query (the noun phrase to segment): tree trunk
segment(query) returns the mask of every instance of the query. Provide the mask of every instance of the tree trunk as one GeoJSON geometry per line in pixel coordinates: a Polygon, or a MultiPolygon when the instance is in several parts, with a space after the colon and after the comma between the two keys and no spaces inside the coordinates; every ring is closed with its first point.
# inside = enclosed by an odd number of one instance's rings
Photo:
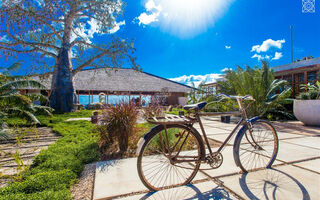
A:
{"type": "Polygon", "coordinates": [[[73,76],[72,71],[71,52],[70,45],[63,45],[59,53],[58,58],[55,65],[54,72],[52,78],[51,93],[49,98],[50,102],[50,106],[58,112],[69,112],[73,111],[74,97],[73,76]]]}

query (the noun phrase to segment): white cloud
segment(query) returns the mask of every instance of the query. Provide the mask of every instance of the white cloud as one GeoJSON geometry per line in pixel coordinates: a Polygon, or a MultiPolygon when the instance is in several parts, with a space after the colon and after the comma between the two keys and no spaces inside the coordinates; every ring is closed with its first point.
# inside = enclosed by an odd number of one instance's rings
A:
{"type": "Polygon", "coordinates": [[[268,60],[271,58],[269,57],[271,56],[267,55],[262,56],[264,55],[255,54],[250,58],[258,58],[259,62],[261,60],[268,60]]]}
{"type": "Polygon", "coordinates": [[[111,34],[112,34],[118,31],[119,29],[120,31],[120,26],[125,25],[125,20],[122,21],[118,23],[116,22],[114,27],[108,32],[111,34]]]}
{"type": "Polygon", "coordinates": [[[192,37],[205,31],[209,28],[213,27],[218,20],[228,9],[231,4],[234,0],[147,0],[144,6],[146,11],[142,13],[133,21],[137,20],[139,25],[149,25],[155,22],[158,22],[154,25],[161,27],[160,28],[164,31],[183,38],[187,38],[192,37]]]}
{"type": "Polygon", "coordinates": [[[138,17],[139,23],[139,25],[147,25],[153,22],[159,21],[158,20],[159,13],[153,13],[148,15],[147,13],[143,13],[138,17]]]}
{"type": "Polygon", "coordinates": [[[145,5],[146,12],[141,13],[136,19],[138,19],[139,22],[137,23],[140,25],[148,25],[153,22],[155,22],[159,20],[158,17],[159,17],[162,10],[162,8],[160,4],[158,5],[157,6],[153,0],[148,0],[145,5]]]}
{"type": "Polygon", "coordinates": [[[7,35],[3,35],[5,36],[0,36],[0,42],[9,42],[8,37],[7,39],[7,35]]]}
{"type": "Polygon", "coordinates": [[[207,83],[216,82],[217,79],[222,78],[222,74],[206,74],[204,75],[188,75],[190,76],[184,75],[179,77],[173,78],[168,78],[173,81],[174,81],[191,86],[192,86],[192,83],[194,83],[196,87],[201,83],[203,82],[207,83]]]}
{"type": "Polygon", "coordinates": [[[231,71],[233,69],[231,68],[225,68],[221,70],[222,73],[223,71],[223,73],[227,71],[231,71]]]}
{"type": "Polygon", "coordinates": [[[270,48],[274,47],[275,48],[281,49],[282,48],[282,44],[285,43],[285,39],[279,40],[275,40],[277,41],[270,39],[268,39],[264,41],[263,42],[261,45],[256,45],[252,46],[251,52],[256,52],[258,53],[263,52],[267,52],[270,48]]]}
{"type": "Polygon", "coordinates": [[[275,56],[271,59],[273,60],[277,60],[281,58],[282,56],[283,58],[283,56],[282,52],[275,52],[275,56]]]}
{"type": "MultiPolygon", "coordinates": [[[[86,24],[82,24],[78,27],[75,29],[75,33],[72,34],[71,41],[75,40],[78,36],[79,37],[83,38],[86,42],[91,44],[93,42],[89,41],[94,37],[94,34],[99,33],[99,26],[98,21],[92,18],[87,22],[87,27],[86,24]]],[[[119,22],[114,22],[114,26],[113,28],[109,30],[109,34],[112,34],[116,32],[120,29],[120,26],[125,25],[125,21],[124,20],[119,22]]]]}
{"type": "Polygon", "coordinates": [[[158,7],[153,0],[149,0],[145,5],[146,10],[149,11],[156,10],[157,11],[161,11],[162,9],[161,5],[159,3],[158,7]]]}
{"type": "Polygon", "coordinates": [[[227,49],[231,49],[231,46],[227,46],[226,44],[225,48],[227,49]]]}

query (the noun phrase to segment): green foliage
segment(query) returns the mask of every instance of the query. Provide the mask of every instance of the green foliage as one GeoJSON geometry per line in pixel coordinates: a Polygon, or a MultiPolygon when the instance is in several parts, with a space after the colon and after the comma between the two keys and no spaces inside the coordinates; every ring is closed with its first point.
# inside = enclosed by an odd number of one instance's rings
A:
{"type": "Polygon", "coordinates": [[[28,171],[23,174],[23,180],[20,182],[15,182],[4,188],[0,189],[0,199],[71,199],[71,195],[69,188],[76,180],[77,177],[83,169],[85,164],[98,160],[99,156],[97,143],[99,139],[97,133],[93,132],[94,126],[91,122],[85,121],[74,121],[66,122],[65,120],[69,118],[76,118],[89,117],[93,111],[83,111],[79,112],[62,114],[57,114],[52,117],[44,116],[38,116],[39,120],[44,124],[53,128],[53,130],[63,136],[55,143],[49,146],[47,150],[42,150],[34,159],[33,163],[28,171]]]}
{"type": "Polygon", "coordinates": [[[19,119],[24,119],[35,124],[39,123],[38,119],[35,116],[35,114],[44,114],[51,115],[52,109],[48,107],[44,106],[34,105],[32,102],[36,100],[40,100],[40,102],[45,103],[47,100],[47,98],[40,94],[36,94],[20,95],[19,89],[27,88],[30,87],[40,89],[46,88],[42,84],[36,81],[28,79],[24,77],[17,77],[9,75],[10,70],[7,69],[6,74],[0,74],[0,111],[1,109],[0,116],[0,133],[4,133],[2,126],[5,124],[4,119],[8,117],[13,117],[15,116],[21,118],[19,119]]]}
{"type": "Polygon", "coordinates": [[[38,192],[45,191],[43,190],[50,189],[56,191],[69,188],[73,182],[76,178],[77,177],[75,173],[68,169],[62,169],[64,170],[56,171],[51,170],[49,171],[45,171],[38,173],[37,174],[28,176],[23,182],[15,182],[11,184],[7,187],[0,189],[0,193],[6,195],[6,194],[15,193],[24,193],[28,194],[38,192]]]}
{"type": "Polygon", "coordinates": [[[228,112],[238,110],[238,106],[237,102],[230,99],[224,98],[226,99],[221,99],[218,101],[212,101],[207,104],[206,109],[207,111],[218,112],[228,112]]]}
{"type": "Polygon", "coordinates": [[[181,108],[172,108],[172,110],[170,111],[166,111],[164,112],[168,114],[179,115],[179,112],[183,112],[186,113],[187,111],[185,109],[181,108]]]}
{"type": "Polygon", "coordinates": [[[71,200],[72,198],[69,189],[63,189],[58,191],[50,190],[45,190],[41,192],[37,192],[29,194],[23,193],[12,193],[1,196],[0,195],[0,200],[42,200],[42,199],[45,200],[49,199],[52,200],[71,200]]]}
{"type": "Polygon", "coordinates": [[[291,88],[287,88],[287,82],[284,80],[275,80],[273,71],[272,71],[267,62],[263,61],[261,68],[255,67],[254,68],[246,67],[246,69],[239,67],[235,71],[231,70],[227,71],[224,78],[224,81],[219,81],[218,84],[219,91],[217,92],[226,93],[232,95],[242,95],[240,96],[251,95],[256,101],[247,109],[249,116],[266,116],[270,110],[277,111],[286,112],[286,109],[284,105],[290,102],[291,88]]]}
{"type": "Polygon", "coordinates": [[[103,104],[99,102],[100,103],[95,103],[86,105],[85,108],[85,109],[90,110],[95,110],[102,109],[103,108],[103,104]]]}
{"type": "Polygon", "coordinates": [[[301,93],[297,96],[297,99],[304,100],[313,100],[320,99],[320,82],[318,81],[313,85],[309,85],[311,84],[305,85],[306,84],[301,85],[301,89],[304,90],[308,90],[307,92],[301,93]]]}

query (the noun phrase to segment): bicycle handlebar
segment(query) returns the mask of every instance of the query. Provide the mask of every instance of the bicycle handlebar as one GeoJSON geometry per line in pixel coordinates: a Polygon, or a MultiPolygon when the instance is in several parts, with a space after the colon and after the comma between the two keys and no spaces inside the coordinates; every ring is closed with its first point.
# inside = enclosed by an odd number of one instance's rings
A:
{"type": "Polygon", "coordinates": [[[241,96],[233,96],[222,93],[215,95],[219,97],[222,96],[223,96],[227,98],[234,99],[249,100],[255,101],[255,100],[251,95],[241,96]]]}

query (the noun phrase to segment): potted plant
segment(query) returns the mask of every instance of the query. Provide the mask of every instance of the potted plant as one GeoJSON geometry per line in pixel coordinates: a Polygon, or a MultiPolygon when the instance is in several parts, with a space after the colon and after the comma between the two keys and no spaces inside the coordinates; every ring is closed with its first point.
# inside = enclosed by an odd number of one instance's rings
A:
{"type": "Polygon", "coordinates": [[[302,89],[306,89],[308,91],[306,92],[300,93],[294,101],[294,105],[293,108],[295,117],[306,125],[320,126],[320,84],[318,80],[315,85],[302,85],[302,89]]]}

